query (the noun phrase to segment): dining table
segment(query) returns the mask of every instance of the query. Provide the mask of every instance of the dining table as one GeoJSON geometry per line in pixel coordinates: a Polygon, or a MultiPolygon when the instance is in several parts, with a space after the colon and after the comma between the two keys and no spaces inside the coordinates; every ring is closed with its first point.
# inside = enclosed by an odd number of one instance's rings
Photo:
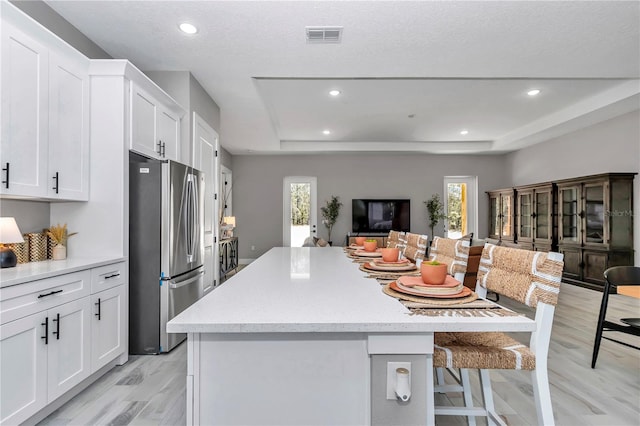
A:
{"type": "Polygon", "coordinates": [[[383,291],[385,287],[367,275],[341,247],[274,247],[167,323],[168,333],[187,333],[186,419],[188,425],[300,425],[435,424],[433,362],[434,332],[533,332],[536,323],[527,316],[498,314],[499,306],[479,314],[462,304],[453,309],[413,310],[383,291]],[[397,383],[394,367],[398,365],[410,366],[410,397],[407,402],[397,398],[393,391],[397,383]]]}

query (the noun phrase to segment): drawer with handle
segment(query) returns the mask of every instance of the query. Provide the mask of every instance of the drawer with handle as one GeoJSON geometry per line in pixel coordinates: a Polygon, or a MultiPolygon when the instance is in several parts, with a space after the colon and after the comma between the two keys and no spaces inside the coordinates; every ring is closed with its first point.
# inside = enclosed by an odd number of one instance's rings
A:
{"type": "Polygon", "coordinates": [[[89,295],[91,275],[90,271],[86,270],[52,277],[7,287],[0,289],[0,322],[3,324],[59,305],[89,295]]]}
{"type": "Polygon", "coordinates": [[[127,270],[126,267],[126,262],[120,262],[91,269],[91,293],[93,294],[125,283],[127,270]]]}

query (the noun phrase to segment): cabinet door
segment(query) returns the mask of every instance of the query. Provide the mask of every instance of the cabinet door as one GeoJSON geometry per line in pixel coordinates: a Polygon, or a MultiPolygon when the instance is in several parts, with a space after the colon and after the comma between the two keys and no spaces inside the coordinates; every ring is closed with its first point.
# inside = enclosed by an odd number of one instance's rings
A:
{"type": "Polygon", "coordinates": [[[535,191],[534,194],[534,238],[536,242],[545,242],[550,245],[553,237],[553,224],[552,220],[553,208],[553,201],[552,192],[551,188],[547,190],[535,191]]]}
{"type": "Polygon", "coordinates": [[[607,243],[609,238],[608,231],[608,227],[605,227],[605,212],[609,212],[608,203],[608,184],[604,182],[596,182],[592,183],[585,183],[583,188],[584,204],[583,222],[584,236],[584,243],[588,245],[594,244],[599,245],[607,243]]]}
{"type": "Polygon", "coordinates": [[[581,279],[582,275],[582,269],[581,248],[575,248],[559,247],[559,251],[564,255],[564,262],[563,277],[569,278],[577,280],[581,279]]]}
{"type": "Polygon", "coordinates": [[[155,158],[160,158],[161,148],[156,133],[157,101],[150,95],[133,83],[131,83],[131,149],[144,155],[155,158]]]}
{"type": "Polygon", "coordinates": [[[583,253],[583,263],[584,267],[583,272],[583,281],[589,282],[591,283],[604,285],[604,272],[607,268],[608,260],[608,254],[605,252],[593,252],[585,250],[583,253]]]}
{"type": "Polygon", "coordinates": [[[558,233],[559,243],[581,243],[581,227],[582,223],[581,218],[582,214],[580,202],[581,201],[580,186],[575,186],[562,187],[558,188],[559,217],[558,226],[558,233]]]}
{"type": "Polygon", "coordinates": [[[500,239],[514,240],[514,221],[513,202],[514,202],[512,194],[501,194],[500,201],[501,205],[500,230],[500,239]]]}
{"type": "Polygon", "coordinates": [[[89,88],[88,61],[84,62],[82,58],[75,58],[52,53],[50,57],[50,69],[49,170],[48,180],[53,184],[47,186],[50,197],[72,200],[88,200],[89,186],[89,88]]]}
{"type": "Polygon", "coordinates": [[[0,424],[19,424],[37,412],[47,404],[47,345],[41,337],[45,335],[45,319],[47,315],[43,312],[19,319],[0,326],[0,360],[0,424]]]}
{"type": "Polygon", "coordinates": [[[161,151],[160,154],[162,158],[178,161],[180,129],[180,119],[163,106],[158,106],[157,112],[158,130],[158,141],[161,145],[160,146],[161,151]]]}
{"type": "Polygon", "coordinates": [[[22,32],[2,17],[2,56],[1,80],[2,88],[2,124],[0,148],[1,179],[0,194],[41,197],[46,196],[48,183],[47,177],[48,97],[48,50],[43,44],[22,32]]]}
{"type": "Polygon", "coordinates": [[[533,221],[534,217],[533,196],[533,191],[528,191],[526,192],[518,192],[517,199],[517,211],[518,233],[518,242],[522,241],[531,242],[533,239],[533,221]]]}
{"type": "Polygon", "coordinates": [[[125,349],[125,344],[124,340],[125,332],[125,318],[126,314],[125,305],[125,286],[121,285],[101,292],[92,296],[91,345],[91,372],[93,373],[123,353],[125,349]]]}
{"type": "Polygon", "coordinates": [[[489,194],[489,238],[496,239],[500,239],[500,215],[501,211],[499,195],[495,194],[489,194]]]}
{"type": "Polygon", "coordinates": [[[91,306],[89,297],[85,297],[48,310],[49,324],[48,367],[48,401],[51,402],[89,376],[91,368],[90,363],[90,324],[91,306]]]}

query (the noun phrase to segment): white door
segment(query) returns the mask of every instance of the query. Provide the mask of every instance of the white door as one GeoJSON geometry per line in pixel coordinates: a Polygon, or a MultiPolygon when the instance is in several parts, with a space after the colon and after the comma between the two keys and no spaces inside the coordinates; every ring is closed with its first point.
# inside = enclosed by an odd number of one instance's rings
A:
{"type": "Polygon", "coordinates": [[[284,178],[283,201],[284,199],[283,242],[283,246],[288,247],[301,247],[307,237],[317,237],[317,177],[290,176],[284,178]]]}
{"type": "Polygon", "coordinates": [[[46,311],[37,314],[25,317],[0,326],[0,424],[19,424],[37,412],[47,404],[47,343],[44,338],[45,331],[46,311]]]}
{"type": "Polygon", "coordinates": [[[456,239],[462,236],[473,232],[476,238],[478,237],[477,228],[477,176],[446,176],[444,179],[444,213],[450,218],[445,221],[445,237],[456,239]]]}
{"type": "Polygon", "coordinates": [[[90,375],[91,368],[90,319],[92,311],[89,296],[61,305],[48,311],[49,323],[48,370],[48,397],[49,403],[72,388],[90,375]]]}
{"type": "Polygon", "coordinates": [[[91,343],[91,372],[93,373],[111,361],[123,352],[125,331],[125,323],[123,319],[126,314],[124,305],[125,301],[125,286],[121,285],[98,293],[91,296],[92,302],[91,343]]]}
{"type": "Polygon", "coordinates": [[[219,160],[218,153],[219,147],[218,134],[194,111],[193,116],[194,139],[193,144],[193,164],[195,168],[204,172],[205,179],[204,198],[204,264],[203,295],[212,290],[219,281],[218,231],[219,227],[218,208],[218,198],[217,194],[218,186],[217,177],[218,179],[219,160]]]}

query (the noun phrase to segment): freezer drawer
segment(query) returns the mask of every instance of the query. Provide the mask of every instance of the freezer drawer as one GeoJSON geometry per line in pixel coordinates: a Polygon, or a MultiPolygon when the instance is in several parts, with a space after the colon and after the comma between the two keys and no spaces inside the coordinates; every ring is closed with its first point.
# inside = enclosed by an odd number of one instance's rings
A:
{"type": "Polygon", "coordinates": [[[162,309],[162,313],[166,312],[166,318],[162,318],[161,325],[161,351],[165,353],[169,351],[186,338],[186,334],[172,334],[166,333],[166,323],[201,298],[203,294],[203,278],[204,272],[202,268],[199,268],[194,271],[174,279],[165,281],[162,286],[166,288],[166,299],[167,309],[162,309]]]}

